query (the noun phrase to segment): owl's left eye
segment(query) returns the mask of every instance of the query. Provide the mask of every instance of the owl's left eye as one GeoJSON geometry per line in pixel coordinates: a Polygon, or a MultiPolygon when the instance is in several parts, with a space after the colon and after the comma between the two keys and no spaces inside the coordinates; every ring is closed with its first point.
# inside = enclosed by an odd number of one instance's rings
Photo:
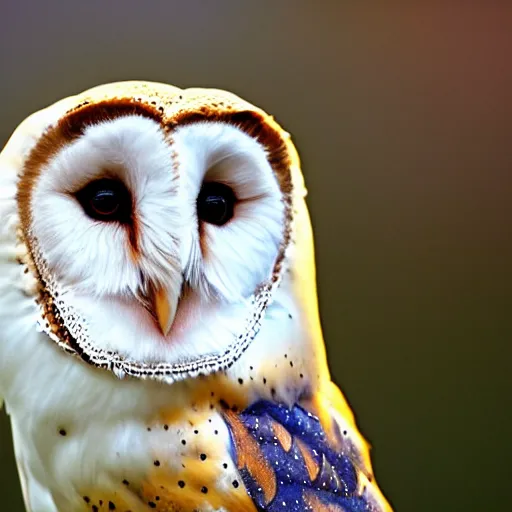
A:
{"type": "Polygon", "coordinates": [[[76,193],[76,197],[87,215],[95,220],[106,221],[111,221],[128,222],[131,215],[131,197],[130,193],[121,181],[110,179],[100,179],[91,182],[76,193]]]}
{"type": "Polygon", "coordinates": [[[213,182],[208,182],[203,184],[202,188],[197,199],[197,208],[198,218],[203,221],[211,224],[220,226],[225,224],[234,216],[234,208],[236,200],[235,194],[231,188],[225,184],[213,182]]]}

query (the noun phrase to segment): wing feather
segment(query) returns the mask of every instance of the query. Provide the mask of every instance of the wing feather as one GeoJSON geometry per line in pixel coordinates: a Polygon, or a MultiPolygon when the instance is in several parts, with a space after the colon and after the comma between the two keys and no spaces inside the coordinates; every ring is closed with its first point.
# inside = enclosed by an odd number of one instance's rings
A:
{"type": "Polygon", "coordinates": [[[301,512],[308,510],[323,512],[391,512],[390,507],[380,493],[356,445],[340,429],[338,423],[340,416],[335,407],[328,411],[333,421],[326,429],[318,417],[301,405],[295,405],[291,408],[268,401],[259,401],[241,413],[225,412],[225,418],[231,432],[233,455],[246,488],[258,510],[272,512],[282,511],[284,505],[289,512],[301,512]]]}

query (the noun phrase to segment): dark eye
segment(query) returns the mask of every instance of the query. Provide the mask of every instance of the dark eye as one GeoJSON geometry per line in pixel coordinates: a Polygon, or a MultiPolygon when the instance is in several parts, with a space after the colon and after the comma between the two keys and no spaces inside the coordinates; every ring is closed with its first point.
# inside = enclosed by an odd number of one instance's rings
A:
{"type": "Polygon", "coordinates": [[[110,221],[128,222],[131,216],[132,203],[130,194],[121,181],[110,179],[100,179],[91,182],[79,191],[76,196],[82,207],[87,215],[95,220],[110,221]]]}
{"type": "Polygon", "coordinates": [[[197,206],[198,218],[205,222],[216,225],[222,225],[226,223],[233,217],[236,198],[232,189],[225,184],[213,182],[204,183],[197,199],[197,206]]]}

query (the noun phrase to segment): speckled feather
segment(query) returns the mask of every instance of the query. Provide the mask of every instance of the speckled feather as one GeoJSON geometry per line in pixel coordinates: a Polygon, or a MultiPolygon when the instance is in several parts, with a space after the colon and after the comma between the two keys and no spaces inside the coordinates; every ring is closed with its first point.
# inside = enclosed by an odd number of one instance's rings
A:
{"type": "MultiPolygon", "coordinates": [[[[329,512],[392,511],[373,478],[368,446],[359,432],[350,409],[338,388],[330,380],[317,308],[312,234],[304,198],[306,194],[298,156],[289,136],[267,113],[230,93],[206,89],[180,89],[168,85],[145,82],[124,82],[101,86],[63,100],[29,117],[19,126],[0,155],[0,341],[0,398],[4,398],[13,426],[15,451],[27,509],[33,512],[119,510],[125,512],[156,510],[171,512],[312,510],[329,512]],[[30,196],[48,162],[64,147],[82,138],[87,127],[130,116],[143,117],[156,125],[166,148],[171,148],[169,170],[181,184],[184,160],[176,144],[181,129],[207,123],[229,125],[255,141],[267,158],[282,196],[284,216],[281,244],[270,272],[241,310],[246,324],[233,338],[221,336],[213,349],[202,353],[200,343],[187,358],[159,346],[152,357],[143,358],[98,346],[88,333],[88,320],[67,301],[67,292],[46,266],[30,227],[38,213],[30,196]]],[[[128,251],[138,251],[132,240],[128,251]]]]}
{"type": "Polygon", "coordinates": [[[225,413],[232,435],[234,459],[238,461],[238,467],[247,490],[259,510],[273,512],[284,510],[299,512],[310,510],[341,510],[347,512],[378,511],[382,510],[377,497],[373,495],[363,474],[360,458],[347,436],[347,431],[341,432],[336,424],[333,438],[329,438],[316,416],[297,404],[291,407],[267,401],[261,401],[252,405],[239,415],[229,412],[225,413]]]}

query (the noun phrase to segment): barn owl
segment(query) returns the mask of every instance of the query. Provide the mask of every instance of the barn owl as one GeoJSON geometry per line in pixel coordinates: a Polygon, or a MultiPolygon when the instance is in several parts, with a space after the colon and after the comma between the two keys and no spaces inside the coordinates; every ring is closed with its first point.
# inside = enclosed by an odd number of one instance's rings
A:
{"type": "Polygon", "coordinates": [[[123,82],[103,85],[62,100],[30,116],[16,130],[0,155],[0,393],[11,419],[16,459],[26,508],[31,512],[120,511],[266,511],[387,512],[392,510],[374,480],[368,446],[357,427],[348,403],[329,376],[317,306],[312,233],[305,200],[306,192],[298,156],[289,134],[268,114],[231,93],[212,89],[181,89],[168,85],[146,82],[123,82]]]}

